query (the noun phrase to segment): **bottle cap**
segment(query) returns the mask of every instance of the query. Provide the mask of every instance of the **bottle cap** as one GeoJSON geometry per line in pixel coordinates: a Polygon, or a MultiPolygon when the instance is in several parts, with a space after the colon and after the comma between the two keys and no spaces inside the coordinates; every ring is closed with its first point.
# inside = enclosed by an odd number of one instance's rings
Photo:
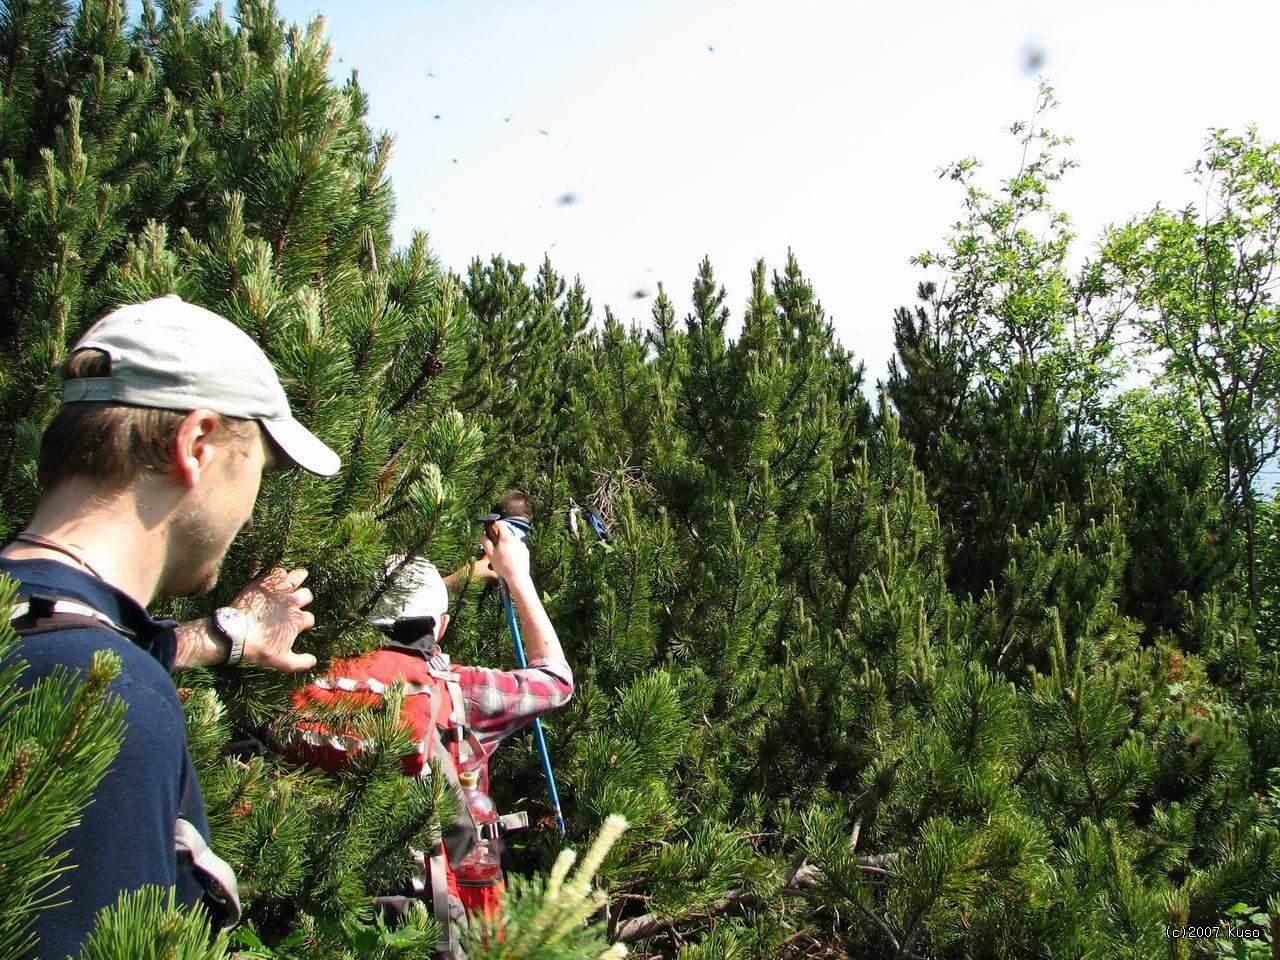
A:
{"type": "Polygon", "coordinates": [[[472,770],[461,771],[458,776],[460,785],[465,789],[473,789],[478,785],[479,777],[478,771],[472,770]]]}

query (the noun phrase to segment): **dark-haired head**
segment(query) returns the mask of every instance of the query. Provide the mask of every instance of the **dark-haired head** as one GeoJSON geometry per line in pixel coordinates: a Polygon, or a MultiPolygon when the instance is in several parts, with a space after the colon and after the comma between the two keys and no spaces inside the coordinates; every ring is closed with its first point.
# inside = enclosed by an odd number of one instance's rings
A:
{"type": "Polygon", "coordinates": [[[512,489],[505,492],[500,500],[495,503],[492,512],[504,518],[513,517],[529,517],[529,500],[526,494],[516,489],[512,489]]]}

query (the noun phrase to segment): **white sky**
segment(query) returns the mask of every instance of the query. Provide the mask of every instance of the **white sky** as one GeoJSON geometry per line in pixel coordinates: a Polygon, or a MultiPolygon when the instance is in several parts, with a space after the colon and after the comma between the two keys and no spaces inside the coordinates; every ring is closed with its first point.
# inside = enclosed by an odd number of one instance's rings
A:
{"type": "Polygon", "coordinates": [[[867,387],[883,377],[892,346],[893,308],[911,303],[922,272],[907,262],[914,253],[939,247],[960,211],[960,187],[937,179],[939,167],[969,154],[982,158],[990,186],[1014,171],[1020,154],[1006,127],[1031,115],[1037,85],[1025,51],[1037,47],[1062,106],[1049,117],[1050,128],[1075,138],[1070,154],[1081,161],[1055,195],[1079,232],[1076,259],[1087,256],[1102,227],[1161,203],[1177,207],[1195,199],[1186,171],[1199,155],[1207,128],[1256,123],[1266,137],[1280,138],[1273,44],[1280,33],[1280,5],[1236,2],[980,3],[649,2],[329,2],[283,0],[279,12],[291,22],[325,14],[338,76],[356,68],[371,100],[370,123],[397,136],[390,172],[397,197],[396,242],[424,228],[443,263],[462,272],[472,257],[500,253],[535,270],[546,252],[561,273],[581,276],[600,316],[607,303],[621,319],[647,322],[652,301],[632,296],[663,281],[683,318],[696,265],[707,253],[727,290],[737,332],[755,259],[779,269],[792,247],[843,343],[867,362],[867,387]],[[570,191],[579,202],[557,204],[570,191]]]}

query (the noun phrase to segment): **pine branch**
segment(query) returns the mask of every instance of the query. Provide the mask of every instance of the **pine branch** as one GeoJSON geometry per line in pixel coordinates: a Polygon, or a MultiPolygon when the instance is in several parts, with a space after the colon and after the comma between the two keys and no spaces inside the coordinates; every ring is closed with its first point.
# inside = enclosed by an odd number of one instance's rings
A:
{"type": "MultiPolygon", "coordinates": [[[[675,917],[666,917],[656,914],[648,914],[630,919],[618,925],[610,939],[624,943],[633,943],[675,928],[684,922],[707,920],[726,914],[739,908],[757,905],[766,899],[762,894],[744,890],[732,890],[708,909],[675,917]]],[[[821,867],[811,864],[798,869],[773,895],[800,895],[818,886],[822,880],[823,872],[821,867]]],[[[898,852],[861,858],[854,863],[862,871],[888,875],[886,867],[898,863],[901,856],[898,852]]],[[[887,933],[897,950],[900,946],[887,926],[864,907],[864,911],[887,933]]],[[[903,957],[912,958],[915,954],[905,953],[903,957]]]]}
{"type": "Polygon", "coordinates": [[[392,415],[399,413],[412,402],[419,397],[419,393],[427,380],[434,376],[431,365],[432,360],[440,350],[441,346],[438,339],[433,344],[431,349],[424,358],[418,372],[413,381],[397,401],[393,403],[388,412],[392,415]]]}

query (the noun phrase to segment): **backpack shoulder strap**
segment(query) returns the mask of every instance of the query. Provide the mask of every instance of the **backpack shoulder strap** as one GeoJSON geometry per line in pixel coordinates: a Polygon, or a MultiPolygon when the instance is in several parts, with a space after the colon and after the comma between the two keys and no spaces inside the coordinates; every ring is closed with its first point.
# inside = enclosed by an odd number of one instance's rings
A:
{"type": "MultiPolygon", "coordinates": [[[[447,727],[441,725],[442,735],[457,746],[458,759],[459,765],[473,760],[481,769],[487,768],[487,759],[482,743],[469,725],[465,697],[461,687],[459,675],[451,670],[430,669],[430,674],[442,682],[448,693],[450,704],[449,723],[447,727]],[[468,747],[466,753],[462,749],[463,743],[468,747]]],[[[487,787],[487,781],[483,786],[487,787]]]]}
{"type": "Polygon", "coordinates": [[[130,640],[136,639],[136,634],[90,605],[55,593],[39,592],[8,607],[7,617],[18,636],[30,636],[66,629],[101,628],[105,627],[130,640]]]}
{"type": "MultiPolygon", "coordinates": [[[[476,840],[476,827],[458,778],[458,765],[454,755],[447,745],[445,734],[446,728],[437,724],[435,729],[427,731],[424,737],[424,755],[423,776],[429,776],[432,769],[431,760],[437,760],[449,789],[458,803],[459,813],[457,820],[447,827],[442,838],[450,866],[455,866],[474,847],[476,840]]],[[[436,717],[441,717],[447,705],[439,702],[437,698],[450,696],[443,684],[437,681],[431,692],[436,717]]]]}
{"type": "Polygon", "coordinates": [[[237,879],[232,868],[212,851],[197,828],[188,820],[180,818],[176,821],[175,836],[176,854],[189,856],[198,880],[205,891],[206,899],[213,902],[219,915],[216,921],[221,928],[230,929],[240,921],[241,909],[237,879]]]}

